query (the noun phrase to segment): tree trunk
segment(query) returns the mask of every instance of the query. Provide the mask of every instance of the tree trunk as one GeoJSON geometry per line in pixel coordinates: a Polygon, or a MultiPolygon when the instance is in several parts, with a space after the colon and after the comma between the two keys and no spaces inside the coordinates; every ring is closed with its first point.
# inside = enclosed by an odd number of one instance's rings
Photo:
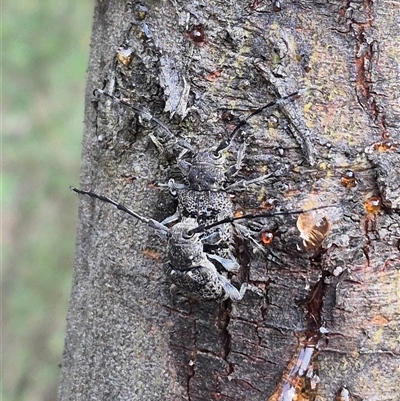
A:
{"type": "MultiPolygon", "coordinates": [[[[81,187],[117,199],[140,214],[160,221],[174,213],[175,205],[164,185],[171,176],[179,180],[176,158],[179,151],[161,131],[122,106],[92,93],[98,88],[125,98],[129,103],[148,110],[167,125],[177,138],[187,140],[196,150],[212,149],[255,109],[299,90],[299,95],[282,101],[249,119],[235,137],[228,157],[231,165],[246,143],[241,169],[235,178],[249,180],[272,172],[269,179],[233,192],[236,208],[255,213],[274,204],[286,210],[335,204],[339,207],[324,209],[329,235],[306,220],[302,235],[309,239],[307,249],[302,244],[294,215],[264,219],[262,230],[276,238],[271,244],[255,236],[236,243],[242,272],[233,281],[246,280],[262,289],[263,297],[248,291],[240,303],[183,301],[171,295],[162,267],[165,244],[144,224],[103,203],[85,197],[81,201],[75,270],[62,370],[60,400],[326,400],[347,399],[370,401],[400,400],[400,346],[399,175],[400,11],[396,1],[261,1],[209,2],[149,1],[142,3],[108,0],[96,2],[87,89],[81,187]]],[[[257,231],[261,226],[254,222],[242,222],[257,231]]]]}

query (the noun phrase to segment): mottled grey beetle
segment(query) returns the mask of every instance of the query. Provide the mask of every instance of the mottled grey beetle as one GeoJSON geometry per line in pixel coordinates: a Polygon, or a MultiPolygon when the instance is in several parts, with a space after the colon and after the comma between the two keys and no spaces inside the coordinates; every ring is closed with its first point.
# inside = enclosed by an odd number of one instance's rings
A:
{"type": "MultiPolygon", "coordinates": [[[[74,192],[92,197],[111,204],[153,228],[160,234],[167,239],[167,261],[164,266],[165,272],[178,291],[189,298],[208,301],[223,301],[229,299],[233,301],[238,301],[242,299],[248,287],[249,288],[259,293],[258,289],[245,283],[242,284],[240,290],[237,290],[228,279],[218,272],[215,266],[209,259],[210,255],[205,252],[202,240],[202,235],[195,231],[199,227],[197,221],[192,218],[184,218],[178,223],[169,228],[163,224],[149,218],[146,218],[130,210],[123,205],[106,197],[89,191],[85,191],[72,187],[71,188],[74,192]]],[[[238,266],[230,266],[230,271],[236,271],[238,266]]]]}
{"type": "MultiPolygon", "coordinates": [[[[183,177],[183,183],[176,183],[172,178],[168,184],[170,194],[177,199],[177,209],[175,213],[161,222],[165,225],[178,222],[186,218],[192,218],[200,225],[206,226],[234,215],[234,207],[232,190],[246,187],[251,184],[259,183],[271,176],[271,174],[249,181],[234,181],[232,175],[240,169],[243,152],[239,152],[235,166],[228,167],[225,152],[231,146],[239,129],[243,126],[254,116],[282,101],[297,97],[299,92],[293,93],[265,105],[253,112],[239,123],[228,138],[223,140],[214,150],[201,151],[197,152],[185,141],[178,141],[166,125],[149,113],[118,98],[101,90],[94,91],[129,109],[144,119],[156,123],[163,131],[169,140],[180,146],[183,150],[176,161],[183,177]],[[188,153],[192,155],[185,160],[182,158],[188,153]]],[[[205,251],[217,266],[229,271],[236,271],[240,268],[234,253],[234,238],[238,228],[230,224],[218,224],[203,235],[202,241],[205,251]]]]}
{"type": "MultiPolygon", "coordinates": [[[[226,277],[219,273],[213,262],[217,259],[227,272],[237,272],[239,265],[233,262],[229,263],[216,255],[205,252],[203,236],[209,229],[224,224],[230,224],[239,219],[250,219],[289,214],[302,214],[303,210],[288,212],[254,214],[237,217],[228,217],[208,225],[199,226],[198,222],[192,218],[184,218],[170,228],[153,219],[144,217],[129,209],[125,206],[107,197],[88,191],[81,190],[74,187],[69,187],[76,193],[89,196],[111,204],[151,227],[167,240],[167,261],[164,265],[164,271],[175,287],[172,289],[190,298],[206,301],[223,301],[229,299],[233,301],[241,301],[247,289],[262,295],[261,291],[256,287],[247,283],[243,283],[239,291],[226,277]]],[[[318,210],[325,207],[319,207],[306,211],[318,210]]]]}
{"type": "MultiPolygon", "coordinates": [[[[230,192],[234,188],[260,182],[270,176],[263,176],[251,181],[229,183],[233,171],[227,167],[224,151],[230,146],[238,131],[250,118],[282,100],[297,96],[297,92],[264,106],[252,113],[237,126],[227,141],[223,141],[214,151],[195,152],[191,146],[184,141],[176,141],[175,137],[163,123],[150,114],[103,91],[95,91],[125,106],[143,118],[154,122],[163,129],[169,138],[184,148],[177,161],[185,183],[176,183],[171,179],[168,184],[170,194],[177,198],[178,204],[176,213],[160,222],[142,216],[113,200],[101,195],[71,187],[73,191],[107,202],[150,226],[167,239],[167,261],[164,266],[165,272],[178,291],[188,297],[207,301],[242,300],[247,288],[261,294],[258,288],[246,283],[242,284],[239,291],[220,271],[236,273],[240,267],[233,252],[236,227],[233,223],[239,219],[267,217],[290,214],[301,214],[303,210],[298,211],[244,215],[240,217],[234,217],[234,206],[230,192]],[[193,156],[188,161],[181,158],[189,151],[193,156]],[[166,226],[172,224],[172,228],[166,226]]],[[[242,155],[239,155],[235,168],[239,169],[242,155]]]]}

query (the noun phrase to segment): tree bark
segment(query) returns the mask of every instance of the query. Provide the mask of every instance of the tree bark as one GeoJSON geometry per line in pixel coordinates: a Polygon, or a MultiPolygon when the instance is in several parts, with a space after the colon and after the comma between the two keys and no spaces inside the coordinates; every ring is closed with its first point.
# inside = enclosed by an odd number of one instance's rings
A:
{"type": "Polygon", "coordinates": [[[81,200],[75,269],[63,359],[60,400],[320,400],[336,400],[344,386],[353,400],[400,400],[400,346],[399,175],[400,11],[396,1],[245,1],[209,2],[149,1],[142,3],[107,0],[96,3],[87,89],[81,187],[119,200],[135,211],[160,221],[174,213],[175,205],[162,184],[177,176],[177,151],[159,130],[116,103],[92,96],[95,88],[119,94],[133,105],[147,109],[167,125],[177,138],[187,140],[196,150],[215,148],[252,110],[299,90],[299,96],[283,101],[248,120],[236,136],[229,157],[232,164],[240,147],[247,144],[238,178],[247,180],[273,173],[267,181],[234,192],[236,208],[254,212],[267,207],[269,198],[288,211],[314,205],[339,205],[324,212],[333,227],[322,245],[306,251],[296,228],[296,215],[262,221],[276,239],[266,246],[256,237],[237,246],[242,268],[239,278],[257,285],[264,292],[264,298],[248,291],[241,302],[207,303],[178,300],[171,295],[162,267],[165,246],[150,228],[106,204],[86,198],[81,200]],[[305,358],[304,351],[313,354],[303,373],[295,366],[305,358]],[[351,169],[356,176],[355,187],[348,183],[342,172],[351,169]]]}

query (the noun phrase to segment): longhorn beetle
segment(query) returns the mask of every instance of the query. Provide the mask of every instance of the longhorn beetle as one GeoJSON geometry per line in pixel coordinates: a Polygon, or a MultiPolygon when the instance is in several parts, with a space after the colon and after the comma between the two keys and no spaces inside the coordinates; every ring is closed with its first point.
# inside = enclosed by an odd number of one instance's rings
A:
{"type": "MultiPolygon", "coordinates": [[[[264,181],[272,175],[265,175],[249,181],[238,181],[231,183],[234,172],[240,169],[240,160],[243,155],[239,155],[235,168],[227,168],[227,161],[224,153],[232,144],[239,130],[254,116],[262,112],[266,109],[276,104],[299,96],[300,92],[293,93],[271,102],[257,109],[239,123],[228,138],[223,139],[215,150],[201,151],[196,153],[192,147],[185,141],[177,141],[169,129],[159,120],[149,113],[99,89],[94,91],[94,94],[98,93],[131,110],[142,118],[155,123],[163,130],[169,140],[173,140],[184,149],[178,157],[177,163],[186,183],[177,183],[171,178],[168,183],[169,192],[177,199],[178,206],[175,214],[165,219],[162,224],[176,223],[184,218],[193,218],[200,225],[207,225],[232,216],[234,212],[234,206],[231,193],[233,188],[244,187],[264,181]],[[192,153],[192,157],[187,161],[182,158],[188,152],[192,153]]],[[[231,224],[225,224],[221,223],[210,228],[202,240],[206,252],[211,260],[225,270],[236,271],[240,268],[232,250],[234,245],[235,227],[231,224]]]]}
{"type": "MultiPolygon", "coordinates": [[[[192,218],[185,218],[180,222],[169,228],[163,224],[152,219],[144,217],[129,209],[125,206],[115,201],[104,196],[70,187],[74,192],[92,197],[111,204],[130,215],[141,221],[157,231],[163,237],[167,239],[167,256],[168,260],[164,265],[164,270],[166,274],[179,291],[182,294],[191,298],[209,301],[223,301],[227,299],[238,301],[242,299],[249,285],[243,282],[239,291],[231,284],[229,280],[219,273],[204,251],[200,233],[193,231],[199,228],[196,220],[192,218]]],[[[258,292],[260,291],[251,285],[250,288],[258,292]]]]}
{"type": "MultiPolygon", "coordinates": [[[[167,261],[164,265],[164,271],[179,292],[190,298],[206,301],[223,301],[229,299],[233,301],[241,301],[247,289],[263,295],[258,288],[247,283],[243,283],[238,291],[226,277],[217,271],[216,267],[211,261],[214,257],[204,251],[204,247],[201,236],[211,228],[241,219],[250,219],[291,214],[302,214],[305,210],[299,210],[287,212],[252,214],[226,218],[207,225],[199,226],[196,220],[192,218],[184,218],[170,228],[154,219],[144,217],[129,209],[125,206],[107,197],[88,191],[81,190],[71,186],[70,188],[76,193],[89,196],[110,204],[146,224],[157,231],[163,237],[167,239],[167,261]]],[[[324,206],[307,210],[308,212],[332,206],[324,206]]],[[[227,271],[235,271],[235,267],[224,266],[227,271]]]]}
{"type": "MultiPolygon", "coordinates": [[[[170,193],[178,199],[178,207],[176,213],[160,222],[142,216],[113,200],[101,195],[71,187],[75,192],[93,197],[113,205],[155,229],[167,239],[167,262],[164,267],[166,274],[183,295],[197,299],[222,301],[228,299],[235,301],[242,300],[247,287],[259,293],[258,288],[243,283],[239,291],[216,268],[231,272],[238,272],[239,265],[232,251],[235,231],[234,221],[241,219],[250,219],[283,215],[304,213],[301,211],[245,215],[240,217],[233,217],[234,207],[229,191],[234,188],[266,180],[270,175],[260,177],[254,180],[237,182],[229,185],[228,181],[232,178],[232,171],[226,167],[226,159],[223,152],[230,147],[238,131],[253,116],[282,101],[299,96],[299,91],[269,103],[253,112],[236,127],[229,138],[223,140],[214,151],[195,152],[191,146],[184,141],[176,141],[174,135],[161,121],[144,111],[101,90],[96,90],[95,93],[99,93],[128,108],[143,118],[156,123],[164,132],[170,140],[174,140],[184,149],[178,158],[177,162],[187,184],[177,184],[171,179],[168,184],[170,193]],[[188,151],[195,155],[188,162],[182,158],[188,151]],[[170,229],[165,225],[175,223],[170,229]]],[[[236,165],[236,169],[240,169],[240,159],[236,165]]]]}

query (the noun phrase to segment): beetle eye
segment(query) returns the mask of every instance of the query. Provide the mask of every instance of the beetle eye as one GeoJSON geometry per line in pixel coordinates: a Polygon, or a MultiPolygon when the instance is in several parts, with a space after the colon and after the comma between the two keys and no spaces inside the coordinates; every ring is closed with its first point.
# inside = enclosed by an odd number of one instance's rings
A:
{"type": "Polygon", "coordinates": [[[190,231],[186,231],[182,233],[182,238],[185,239],[189,239],[193,237],[194,235],[194,233],[189,230],[190,231]]]}

